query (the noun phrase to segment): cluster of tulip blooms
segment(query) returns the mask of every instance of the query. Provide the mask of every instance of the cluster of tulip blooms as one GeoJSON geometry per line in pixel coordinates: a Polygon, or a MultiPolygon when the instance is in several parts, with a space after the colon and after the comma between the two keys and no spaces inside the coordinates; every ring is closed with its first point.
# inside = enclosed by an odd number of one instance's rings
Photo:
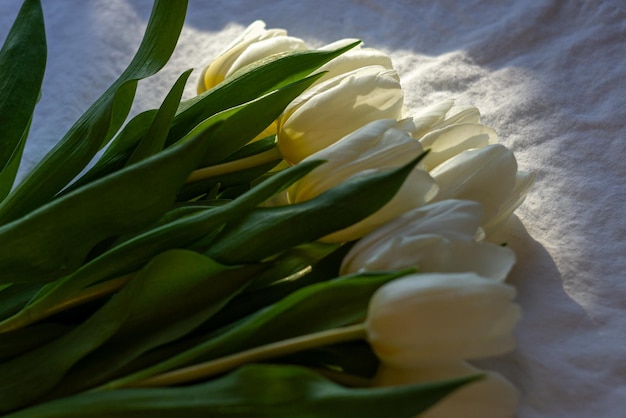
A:
{"type": "MultiPolygon", "coordinates": [[[[393,198],[377,212],[349,227],[325,236],[321,241],[332,243],[357,242],[343,258],[341,274],[416,268],[419,272],[394,280],[380,288],[371,300],[368,316],[360,331],[382,361],[374,382],[382,386],[423,382],[469,375],[478,371],[466,361],[502,354],[514,348],[513,329],[520,316],[519,306],[514,301],[515,289],[504,282],[515,261],[515,255],[508,247],[489,242],[490,237],[502,227],[522,201],[533,181],[533,174],[519,171],[512,151],[498,142],[496,131],[480,123],[479,110],[472,106],[456,108],[452,99],[437,103],[416,114],[410,114],[403,104],[403,91],[389,56],[378,50],[359,46],[335,58],[320,69],[324,74],[315,84],[290,103],[277,121],[259,136],[276,135],[278,149],[267,155],[268,161],[279,153],[285,164],[294,165],[307,161],[320,160],[326,161],[268,204],[280,205],[304,202],[351,178],[400,167],[428,151],[393,198]]],[[[256,21],[230,46],[204,69],[198,84],[198,93],[208,90],[247,66],[276,55],[309,49],[304,41],[290,36],[282,29],[265,29],[264,21],[256,21]]],[[[427,417],[479,416],[483,418],[513,416],[518,400],[517,390],[499,374],[490,371],[485,380],[467,385],[420,416],[427,417]]],[[[320,48],[329,51],[353,43],[354,39],[345,39],[320,48]]]]}
{"type": "Polygon", "coordinates": [[[184,23],[187,1],[156,0],[140,49],[123,73],[16,186],[14,182],[43,81],[47,50],[40,0],[26,0],[0,52],[0,105],[2,148],[0,155],[0,413],[10,418],[133,417],[196,417],[391,416],[511,418],[517,407],[519,391],[499,373],[479,369],[471,362],[509,352],[514,348],[514,329],[520,316],[515,289],[505,282],[516,255],[495,238],[531,187],[534,175],[519,171],[512,151],[498,143],[496,132],[481,123],[478,109],[446,100],[414,113],[404,106],[400,79],[387,55],[349,38],[311,51],[303,41],[257,21],[202,71],[195,97],[181,100],[190,70],[181,74],[159,108],[147,110],[127,120],[138,81],[157,73],[170,58],[184,23]]]}

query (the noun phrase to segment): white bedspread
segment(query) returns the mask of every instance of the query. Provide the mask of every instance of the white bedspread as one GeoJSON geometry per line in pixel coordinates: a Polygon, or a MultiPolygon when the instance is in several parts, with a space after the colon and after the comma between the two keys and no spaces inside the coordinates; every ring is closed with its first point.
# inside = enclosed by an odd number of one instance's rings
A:
{"type": "MultiPolygon", "coordinates": [[[[517,286],[525,315],[518,329],[518,351],[488,363],[504,373],[521,389],[524,395],[519,418],[622,418],[626,416],[626,59],[626,4],[620,0],[535,0],[513,1],[463,0],[318,0],[314,1],[190,0],[187,22],[173,59],[159,75],[141,83],[134,112],[158,105],[179,73],[188,68],[198,69],[253,20],[264,19],[270,27],[280,27],[316,46],[344,37],[361,38],[366,45],[389,52],[401,76],[410,110],[449,96],[475,105],[483,112],[483,121],[498,130],[502,142],[515,151],[521,169],[536,171],[537,181],[505,238],[518,253],[519,261],[510,281],[517,286]]],[[[47,28],[49,55],[46,76],[21,175],[38,160],[122,71],[138,47],[153,2],[146,0],[42,0],[47,28]]],[[[2,0],[0,4],[0,41],[4,39],[22,1],[2,0]]],[[[186,97],[193,96],[195,80],[187,88],[186,97]]]]}

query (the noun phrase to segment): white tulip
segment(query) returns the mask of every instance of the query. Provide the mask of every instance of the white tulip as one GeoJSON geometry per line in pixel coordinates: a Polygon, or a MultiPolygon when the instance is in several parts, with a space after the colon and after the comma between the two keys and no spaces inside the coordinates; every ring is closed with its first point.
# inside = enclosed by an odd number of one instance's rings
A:
{"type": "Polygon", "coordinates": [[[418,139],[424,148],[431,151],[423,162],[427,170],[431,170],[442,162],[467,149],[483,147],[490,144],[495,144],[498,140],[496,132],[491,128],[480,123],[480,114],[477,108],[473,106],[458,107],[449,115],[454,104],[453,100],[449,99],[424,108],[420,113],[413,116],[415,127],[412,132],[413,136],[418,139]]]}
{"type": "Polygon", "coordinates": [[[520,307],[512,301],[517,291],[512,286],[470,273],[425,273],[409,275],[393,281],[381,287],[371,298],[366,321],[367,339],[382,363],[398,368],[413,368],[452,361],[477,359],[502,354],[513,349],[515,345],[513,330],[520,316],[520,307]]]}
{"type": "MultiPolygon", "coordinates": [[[[396,168],[406,164],[422,153],[422,147],[405,131],[403,123],[390,119],[385,119],[372,122],[308,157],[304,160],[323,160],[327,161],[307,175],[288,190],[288,195],[290,203],[297,203],[311,199],[353,177],[396,168]]],[[[415,168],[394,197],[378,211],[361,221],[345,229],[334,233],[324,238],[325,242],[345,242],[360,238],[383,224],[409,210],[424,204],[436,194],[436,187],[431,177],[423,169],[415,168]]]]}
{"type": "Polygon", "coordinates": [[[519,391],[511,383],[498,373],[479,370],[462,361],[454,361],[449,363],[432,365],[414,369],[389,367],[383,364],[379,369],[375,381],[376,386],[392,386],[427,383],[452,379],[484,373],[485,375],[483,379],[467,384],[453,392],[418,416],[422,418],[459,418],[463,417],[490,418],[513,418],[518,407],[520,399],[519,391]]]}
{"type": "Polygon", "coordinates": [[[307,50],[307,46],[302,39],[287,36],[287,32],[283,29],[265,29],[264,21],[256,20],[212,62],[206,66],[202,72],[198,82],[198,93],[201,93],[213,87],[238,70],[252,63],[276,54],[291,51],[307,50]]]}
{"type": "Polygon", "coordinates": [[[403,96],[398,75],[395,70],[379,65],[368,65],[336,76],[313,86],[292,102],[285,110],[278,123],[278,145],[282,155],[291,164],[297,163],[308,156],[325,148],[370,122],[381,119],[400,119],[402,115],[403,96]]]}
{"type": "Polygon", "coordinates": [[[421,272],[473,272],[481,276],[501,281],[505,280],[515,261],[515,253],[508,248],[485,242],[476,242],[475,238],[479,235],[482,210],[477,202],[458,200],[445,200],[413,209],[375,230],[357,242],[344,257],[341,268],[341,274],[347,274],[359,271],[369,271],[398,270],[415,267],[421,272]]]}
{"type": "Polygon", "coordinates": [[[511,213],[519,204],[532,182],[533,176],[522,173],[518,174],[516,161],[512,151],[501,144],[493,144],[482,148],[466,150],[446,161],[430,171],[440,188],[437,200],[452,199],[464,199],[478,201],[483,207],[483,225],[489,225],[500,220],[507,213],[511,213]]]}

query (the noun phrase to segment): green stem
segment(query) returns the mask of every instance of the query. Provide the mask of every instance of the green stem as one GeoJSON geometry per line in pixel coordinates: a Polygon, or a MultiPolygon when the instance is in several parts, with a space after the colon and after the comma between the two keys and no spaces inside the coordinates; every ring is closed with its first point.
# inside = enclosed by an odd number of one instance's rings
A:
{"type": "Polygon", "coordinates": [[[361,323],[356,325],[319,332],[289,339],[265,345],[206,362],[151,377],[141,381],[135,382],[129,385],[133,387],[159,387],[177,385],[211,377],[228,371],[246,363],[255,362],[290,354],[308,349],[365,338],[366,334],[365,324],[361,323]]]}
{"type": "Polygon", "coordinates": [[[199,169],[192,172],[186,181],[189,183],[214,177],[239,171],[259,166],[266,163],[277,160],[282,159],[280,152],[276,146],[266,151],[230,162],[199,169]]]}

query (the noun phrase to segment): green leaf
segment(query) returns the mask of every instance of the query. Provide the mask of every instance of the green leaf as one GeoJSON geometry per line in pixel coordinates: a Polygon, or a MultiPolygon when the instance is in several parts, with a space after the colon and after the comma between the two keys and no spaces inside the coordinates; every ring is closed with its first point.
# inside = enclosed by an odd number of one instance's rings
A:
{"type": "Polygon", "coordinates": [[[171,123],[183,93],[186,81],[188,80],[192,70],[188,70],[180,76],[166,97],[161,107],[157,112],[147,133],[137,145],[128,160],[126,164],[129,165],[158,153],[163,149],[171,123]]]}
{"type": "Polygon", "coordinates": [[[44,22],[40,1],[36,0],[25,0],[0,52],[0,202],[7,196],[13,185],[18,168],[34,110],[40,94],[46,62],[47,52],[44,22]]]}
{"type": "Polygon", "coordinates": [[[165,361],[133,374],[104,385],[104,389],[122,387],[158,374],[195,363],[211,360],[227,355],[281,340],[353,324],[364,320],[370,298],[377,289],[385,283],[403,275],[404,271],[385,274],[364,274],[346,277],[309,286],[293,293],[276,303],[254,314],[230,327],[220,335],[214,336],[210,332],[207,340],[186,351],[180,353],[165,361]]]}
{"type": "Polygon", "coordinates": [[[150,349],[180,338],[208,319],[238,293],[264,266],[254,265],[235,268],[223,266],[197,253],[185,250],[171,250],[158,256],[132,279],[136,286],[142,286],[144,290],[134,298],[128,315],[124,322],[113,337],[77,364],[48,397],[55,397],[70,394],[103,383],[118,370],[137,357],[150,349]]]}
{"type": "Polygon", "coordinates": [[[352,178],[308,201],[292,205],[276,207],[260,208],[225,227],[207,253],[210,257],[226,264],[237,264],[258,262],[300,244],[317,240],[333,232],[347,227],[375,212],[393,197],[415,165],[419,162],[421,156],[406,165],[390,171],[352,178]]]}
{"type": "Polygon", "coordinates": [[[124,168],[137,143],[144,137],[150,128],[158,110],[152,109],[141,113],[130,119],[110,144],[104,151],[102,157],[83,175],[56,196],[60,196],[114,172],[124,168]]]}
{"type": "Polygon", "coordinates": [[[126,418],[142,416],[158,418],[208,418],[342,418],[355,416],[365,418],[414,417],[433,405],[458,388],[478,379],[474,376],[449,381],[392,387],[350,389],[336,384],[307,369],[293,366],[249,365],[214,381],[186,387],[157,389],[129,389],[85,394],[40,405],[7,416],[6,418],[69,418],[76,417],[107,418],[111,417],[126,418]]]}
{"type": "Polygon", "coordinates": [[[188,2],[184,0],[174,2],[163,0],[156,0],[143,40],[135,56],[125,71],[82,116],[54,148],[37,165],[9,196],[0,205],[0,224],[9,222],[25,215],[48,201],[81,171],[119,128],[125,119],[131,106],[138,80],[152,75],[159,71],[170,58],[183,25],[188,2]]]}

